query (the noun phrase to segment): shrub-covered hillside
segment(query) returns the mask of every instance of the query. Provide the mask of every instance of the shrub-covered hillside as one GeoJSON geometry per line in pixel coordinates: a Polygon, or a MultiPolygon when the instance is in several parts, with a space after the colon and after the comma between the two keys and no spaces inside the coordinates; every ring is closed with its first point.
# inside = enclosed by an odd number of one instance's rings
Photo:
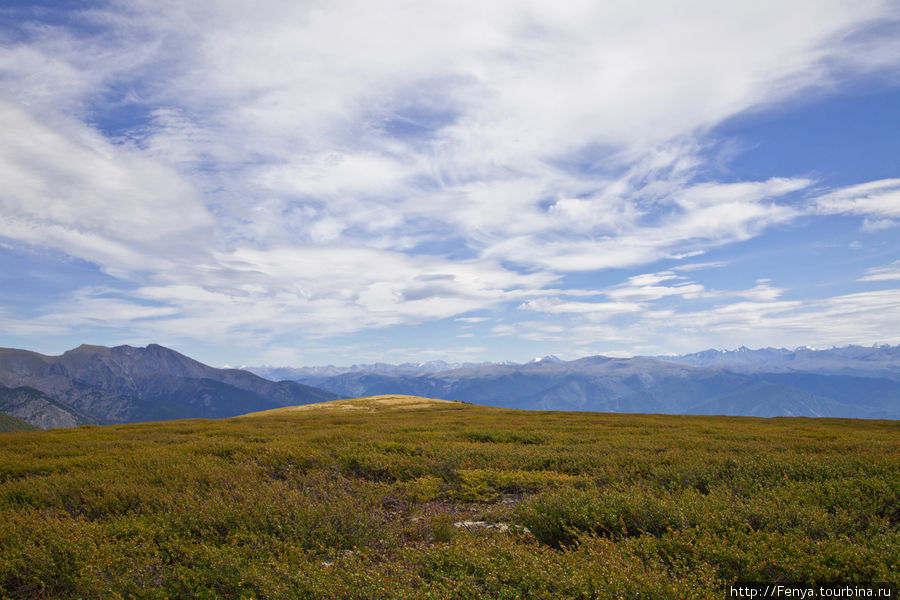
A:
{"type": "Polygon", "coordinates": [[[0,595],[5,598],[477,598],[722,598],[725,585],[735,581],[859,582],[900,580],[900,423],[883,421],[660,416],[516,411],[410,398],[379,398],[336,402],[218,421],[199,420],[4,434],[0,439],[0,595]]]}

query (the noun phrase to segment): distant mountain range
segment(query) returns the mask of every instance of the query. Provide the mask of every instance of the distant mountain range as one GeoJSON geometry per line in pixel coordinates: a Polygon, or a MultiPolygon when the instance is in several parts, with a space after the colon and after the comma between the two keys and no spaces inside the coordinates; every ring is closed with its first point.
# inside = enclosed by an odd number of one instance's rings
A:
{"type": "Polygon", "coordinates": [[[286,380],[301,381],[314,378],[324,378],[353,373],[386,375],[390,376],[435,373],[449,370],[505,363],[492,363],[488,362],[474,363],[449,363],[442,360],[437,360],[428,362],[395,364],[383,363],[357,364],[345,367],[332,366],[280,367],[265,366],[253,367],[241,367],[246,370],[265,378],[273,380],[286,380]]]}
{"type": "Polygon", "coordinates": [[[48,356],[25,350],[0,348],[0,412],[6,413],[42,428],[73,426],[88,423],[120,423],[197,417],[206,418],[228,417],[266,409],[333,400],[339,395],[292,381],[274,382],[240,369],[216,369],[162,346],[151,344],[144,348],[125,346],[112,347],[82,345],[59,356],[48,356]]]}
{"type": "MultiPolygon", "coordinates": [[[[661,355],[635,358],[650,358],[687,366],[717,368],[738,372],[805,372],[832,375],[852,375],[864,377],[883,377],[900,380],[900,346],[879,345],[868,347],[851,345],[845,347],[826,349],[803,347],[792,350],[781,348],[766,348],[755,350],[744,347],[733,350],[721,350],[711,349],[686,355],[661,355]]],[[[449,363],[441,360],[417,363],[390,364],[386,363],[357,364],[347,367],[332,366],[279,367],[265,366],[247,366],[242,368],[267,379],[305,381],[348,374],[417,375],[484,366],[521,366],[526,364],[567,362],[554,355],[546,355],[521,364],[510,362],[449,363]]]]}
{"type": "Polygon", "coordinates": [[[393,393],[416,395],[504,407],[529,409],[769,416],[900,418],[900,346],[848,347],[823,350],[804,348],[721,351],[715,350],[680,356],[640,357],[621,359],[598,356],[569,361],[547,356],[524,364],[483,364],[459,367],[436,368],[436,362],[425,365],[358,365],[349,368],[329,367],[308,367],[298,381],[348,397],[393,393]]]}
{"type": "Polygon", "coordinates": [[[883,345],[867,347],[852,345],[840,348],[818,349],[803,347],[792,350],[780,348],[768,348],[753,350],[743,347],[732,351],[712,349],[697,353],[671,357],[659,356],[658,359],[690,366],[720,368],[742,373],[781,372],[804,372],[828,375],[850,375],[864,377],[883,377],[900,381],[900,346],[883,345]]]}
{"type": "Polygon", "coordinates": [[[143,348],[82,345],[59,356],[47,356],[26,350],[0,349],[0,411],[41,428],[188,418],[216,418],[335,399],[383,394],[404,394],[521,409],[770,416],[846,417],[900,419],[900,346],[848,347],[825,350],[808,349],[710,350],[689,355],[623,358],[595,356],[566,362],[550,355],[524,363],[453,363],[440,362],[290,368],[216,369],[157,344],[143,348]]]}

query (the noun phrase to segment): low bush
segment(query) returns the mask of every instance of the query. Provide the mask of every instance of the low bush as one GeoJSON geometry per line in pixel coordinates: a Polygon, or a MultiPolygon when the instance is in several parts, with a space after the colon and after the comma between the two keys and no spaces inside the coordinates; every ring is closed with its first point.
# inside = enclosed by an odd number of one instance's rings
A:
{"type": "Polygon", "coordinates": [[[900,583],[900,460],[897,422],[521,412],[459,404],[453,410],[377,411],[348,415],[325,410],[218,421],[190,421],[2,434],[0,438],[0,598],[562,598],[722,598],[725,585],[736,580],[900,583]]]}

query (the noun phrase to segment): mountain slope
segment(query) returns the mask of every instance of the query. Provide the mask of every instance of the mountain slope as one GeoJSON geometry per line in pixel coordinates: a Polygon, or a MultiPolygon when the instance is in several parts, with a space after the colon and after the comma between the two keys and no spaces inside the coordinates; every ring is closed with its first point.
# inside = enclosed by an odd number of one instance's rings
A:
{"type": "Polygon", "coordinates": [[[0,433],[19,431],[29,431],[38,429],[37,427],[25,421],[0,411],[0,433]]]}
{"type": "Polygon", "coordinates": [[[55,400],[49,396],[33,388],[24,386],[15,388],[0,386],[0,412],[6,413],[42,429],[65,427],[72,427],[84,424],[97,423],[98,419],[62,402],[55,400]]]}
{"type": "MultiPolygon", "coordinates": [[[[239,369],[216,369],[162,346],[152,344],[144,348],[125,346],[112,347],[82,345],[59,356],[47,356],[25,350],[0,349],[0,386],[33,388],[59,404],[69,406],[93,417],[93,421],[126,422],[197,417],[211,418],[232,416],[260,410],[337,399],[337,395],[292,381],[273,382],[239,369]]],[[[50,426],[72,426],[71,418],[67,425],[55,424],[50,426]]]]}

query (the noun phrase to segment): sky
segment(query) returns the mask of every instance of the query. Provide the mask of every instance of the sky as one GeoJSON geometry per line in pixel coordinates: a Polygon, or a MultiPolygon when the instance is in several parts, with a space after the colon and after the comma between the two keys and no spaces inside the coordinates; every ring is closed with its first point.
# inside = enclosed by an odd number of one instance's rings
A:
{"type": "Polygon", "coordinates": [[[523,361],[550,353],[562,357],[679,354],[714,348],[900,344],[900,3],[893,1],[493,1],[174,1],[6,2],[0,4],[0,345],[57,354],[80,344],[163,344],[212,365],[308,365],[419,361],[523,361]]]}

